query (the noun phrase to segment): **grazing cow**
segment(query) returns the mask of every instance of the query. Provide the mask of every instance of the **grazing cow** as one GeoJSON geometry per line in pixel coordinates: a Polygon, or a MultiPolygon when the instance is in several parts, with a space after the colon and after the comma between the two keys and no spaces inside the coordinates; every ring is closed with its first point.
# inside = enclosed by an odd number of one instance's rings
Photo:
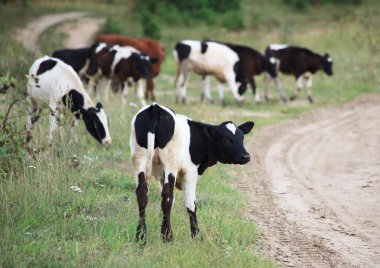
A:
{"type": "Polygon", "coordinates": [[[146,99],[154,101],[155,97],[153,92],[154,88],[154,79],[160,72],[160,67],[165,57],[165,48],[160,45],[156,40],[150,39],[145,39],[125,37],[107,34],[103,34],[96,37],[96,42],[103,42],[112,45],[131,46],[135,48],[141,52],[141,53],[157,60],[155,63],[151,64],[149,70],[149,74],[146,80],[146,84],[147,90],[145,96],[146,99]]]}
{"type": "MultiPolygon", "coordinates": [[[[93,51],[90,62],[87,74],[90,78],[90,84],[94,84],[92,81],[96,80],[100,77],[105,77],[108,81],[105,91],[106,97],[106,102],[108,102],[108,90],[112,81],[116,85],[121,86],[123,95],[124,97],[128,94],[127,82],[134,82],[136,86],[137,95],[142,106],[146,105],[144,98],[144,93],[142,79],[146,79],[149,75],[149,66],[156,61],[156,59],[152,59],[148,56],[142,54],[136,49],[132,47],[115,45],[110,47],[103,42],[97,49],[93,51]]],[[[124,102],[124,98],[121,100],[124,102]]]]}
{"type": "Polygon", "coordinates": [[[239,57],[236,52],[235,52],[227,46],[216,42],[206,41],[201,41],[185,40],[177,43],[174,50],[174,55],[177,61],[177,72],[175,80],[176,88],[176,101],[181,100],[184,104],[186,101],[186,92],[188,76],[188,72],[192,71],[204,77],[205,81],[203,88],[202,98],[204,97],[211,102],[211,97],[208,84],[207,75],[214,75],[218,81],[219,96],[223,106],[225,104],[222,83],[227,83],[237,104],[241,106],[243,99],[238,93],[236,81],[241,81],[242,77],[241,77],[239,57]]]}
{"type": "MultiPolygon", "coordinates": [[[[251,85],[251,88],[256,102],[260,102],[260,96],[258,91],[256,88],[256,84],[253,75],[259,75],[264,72],[268,73],[272,78],[277,78],[276,63],[276,59],[273,57],[268,57],[263,55],[256,50],[249,47],[240,45],[215,41],[216,42],[226,45],[238,54],[240,61],[240,69],[242,77],[241,85],[239,87],[238,91],[240,95],[244,94],[247,88],[247,83],[251,85]]],[[[281,99],[285,102],[287,97],[284,94],[281,99]]]]}
{"type": "MultiPolygon", "coordinates": [[[[288,75],[294,75],[296,80],[296,93],[290,97],[290,101],[296,99],[300,90],[302,89],[303,85],[302,79],[307,80],[307,89],[308,99],[310,103],[314,102],[311,89],[312,83],[312,75],[319,70],[323,70],[328,76],[332,76],[333,72],[332,67],[333,63],[331,57],[326,52],[323,56],[313,52],[306,48],[284,45],[269,45],[266,49],[265,54],[269,57],[276,57],[278,69],[281,73],[288,75]]],[[[265,97],[268,100],[268,84],[270,79],[266,78],[265,97]]],[[[275,81],[280,92],[284,92],[279,82],[275,81]]]]}
{"type": "Polygon", "coordinates": [[[47,103],[50,109],[50,123],[49,140],[52,141],[52,132],[57,129],[57,118],[59,103],[62,102],[65,106],[69,106],[72,113],[74,113],[77,119],[82,118],[89,133],[101,144],[107,145],[112,143],[108,128],[108,119],[100,102],[95,106],[86,92],[80,79],[71,66],[58,59],[46,56],[36,60],[32,65],[29,71],[27,86],[30,100],[30,114],[28,122],[28,135],[27,140],[30,140],[34,123],[39,119],[40,110],[40,104],[47,103]]]}
{"type": "Polygon", "coordinates": [[[247,122],[239,126],[230,121],[224,122],[219,125],[211,125],[193,121],[185,116],[176,114],[171,110],[155,103],[142,109],[132,118],[130,140],[131,156],[137,183],[136,193],[139,210],[139,221],[136,233],[136,240],[146,240],[145,209],[148,202],[148,183],[152,176],[161,182],[162,190],[161,194],[162,198],[161,205],[163,213],[163,220],[161,228],[161,235],[165,241],[171,241],[173,237],[170,222],[170,214],[173,202],[173,196],[174,186],[183,191],[184,200],[190,219],[191,236],[195,237],[199,231],[196,214],[196,187],[198,176],[203,174],[205,170],[219,162],[225,164],[245,164],[250,160],[250,156],[244,147],[243,142],[244,135],[249,133],[254,126],[254,122],[247,122]]]}

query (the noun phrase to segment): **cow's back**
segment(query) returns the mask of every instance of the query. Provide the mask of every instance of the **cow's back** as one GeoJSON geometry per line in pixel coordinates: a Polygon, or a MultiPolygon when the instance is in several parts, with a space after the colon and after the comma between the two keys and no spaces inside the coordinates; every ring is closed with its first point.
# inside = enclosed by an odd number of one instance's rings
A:
{"type": "Polygon", "coordinates": [[[153,76],[157,76],[160,71],[160,66],[165,56],[165,51],[156,40],[150,39],[141,39],[125,37],[122,37],[114,35],[110,35],[104,34],[105,35],[100,35],[96,37],[96,42],[103,42],[108,44],[113,45],[117,44],[123,46],[131,46],[137,49],[142,53],[152,58],[157,59],[157,63],[151,64],[151,71],[153,76]]]}
{"type": "Polygon", "coordinates": [[[83,86],[80,79],[71,66],[58,59],[46,56],[39,59],[34,62],[29,71],[28,88],[28,93],[32,98],[44,101],[53,101],[57,102],[61,100],[62,96],[66,94],[72,89],[76,89],[80,91],[84,91],[83,86]],[[46,68],[42,67],[47,64],[51,65],[46,68]]]}

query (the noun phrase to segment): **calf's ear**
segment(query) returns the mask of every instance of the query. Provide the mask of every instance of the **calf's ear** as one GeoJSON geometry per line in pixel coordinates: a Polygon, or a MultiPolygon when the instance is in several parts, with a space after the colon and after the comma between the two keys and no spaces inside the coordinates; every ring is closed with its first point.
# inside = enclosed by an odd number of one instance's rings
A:
{"type": "Polygon", "coordinates": [[[254,122],[250,121],[249,121],[245,123],[244,123],[237,127],[244,133],[242,134],[247,134],[251,131],[254,126],[254,122]]]}

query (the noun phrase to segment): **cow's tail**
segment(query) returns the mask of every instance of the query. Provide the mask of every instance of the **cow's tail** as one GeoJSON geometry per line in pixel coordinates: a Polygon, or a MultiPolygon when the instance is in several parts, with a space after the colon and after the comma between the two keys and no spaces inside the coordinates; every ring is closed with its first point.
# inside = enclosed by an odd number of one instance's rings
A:
{"type": "MultiPolygon", "coordinates": [[[[152,174],[152,169],[154,153],[155,135],[155,121],[154,119],[149,121],[148,124],[147,143],[147,166],[146,170],[147,174],[147,178],[151,178],[152,174]]],[[[155,107],[154,105],[153,110],[155,107]]]]}

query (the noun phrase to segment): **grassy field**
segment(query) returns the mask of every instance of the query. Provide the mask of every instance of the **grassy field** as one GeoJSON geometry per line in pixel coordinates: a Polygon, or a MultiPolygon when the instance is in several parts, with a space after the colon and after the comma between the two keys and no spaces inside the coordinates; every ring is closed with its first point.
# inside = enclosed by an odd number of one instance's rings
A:
{"type": "MultiPolygon", "coordinates": [[[[109,118],[113,145],[107,148],[100,147],[86,132],[82,123],[78,126],[77,137],[72,137],[69,131],[56,136],[51,148],[47,142],[48,124],[47,116],[37,123],[33,140],[27,149],[21,145],[22,133],[26,120],[27,106],[22,99],[11,112],[7,128],[0,136],[0,266],[7,267],[81,266],[118,267],[130,266],[153,267],[227,266],[248,267],[272,267],[272,263],[255,254],[256,225],[244,216],[244,199],[232,186],[236,178],[244,167],[218,165],[208,170],[199,181],[197,190],[198,218],[202,235],[191,241],[187,212],[182,205],[181,192],[177,191],[172,216],[172,224],[175,242],[165,245],[160,238],[161,211],[159,190],[157,184],[152,183],[147,211],[148,243],[144,248],[134,242],[138,214],[134,191],[136,182],[131,173],[129,143],[130,120],[138,108],[128,106],[122,109],[117,98],[112,96],[111,103],[105,106],[109,118]],[[79,186],[84,192],[78,193],[70,190],[69,186],[79,186]]],[[[243,14],[246,26],[242,31],[230,32],[221,27],[196,24],[190,27],[162,25],[162,42],[166,47],[167,55],[161,73],[156,82],[156,93],[159,102],[196,120],[218,123],[230,119],[239,123],[249,120],[256,121],[255,133],[264,126],[297,117],[306,112],[321,107],[340,105],[363,94],[379,92],[380,75],[379,38],[377,27],[380,22],[380,3],[376,1],[365,1],[359,6],[333,6],[327,5],[309,8],[302,13],[284,5],[282,1],[248,1],[243,1],[243,14]],[[315,76],[313,88],[316,104],[308,105],[304,91],[296,103],[286,105],[280,104],[278,94],[272,85],[270,102],[255,105],[251,92],[247,92],[245,106],[240,108],[235,106],[228,90],[226,94],[228,106],[224,108],[214,105],[199,104],[200,78],[192,74],[189,89],[190,103],[184,106],[174,104],[173,85],[175,66],[172,50],[176,40],[210,38],[245,44],[263,52],[267,44],[285,42],[309,47],[321,53],[329,52],[334,61],[334,76],[330,78],[321,73],[315,76]]],[[[1,124],[10,102],[20,95],[16,92],[25,88],[27,70],[35,57],[13,40],[14,30],[42,14],[79,10],[87,11],[95,16],[112,17],[116,23],[126,26],[121,34],[141,36],[141,28],[135,18],[129,5],[96,3],[91,5],[78,1],[74,4],[64,1],[34,1],[26,6],[19,3],[1,6],[0,41],[0,85],[14,81],[16,89],[0,97],[0,122],[1,124]]],[[[52,52],[63,38],[50,29],[44,34],[40,44],[45,53],[52,52]]],[[[281,77],[288,96],[294,91],[294,79],[289,77],[281,77]]],[[[257,77],[258,88],[263,89],[262,77],[257,77]]],[[[62,120],[63,130],[70,120],[62,120]]],[[[136,101],[132,92],[130,101],[136,101]]]]}

